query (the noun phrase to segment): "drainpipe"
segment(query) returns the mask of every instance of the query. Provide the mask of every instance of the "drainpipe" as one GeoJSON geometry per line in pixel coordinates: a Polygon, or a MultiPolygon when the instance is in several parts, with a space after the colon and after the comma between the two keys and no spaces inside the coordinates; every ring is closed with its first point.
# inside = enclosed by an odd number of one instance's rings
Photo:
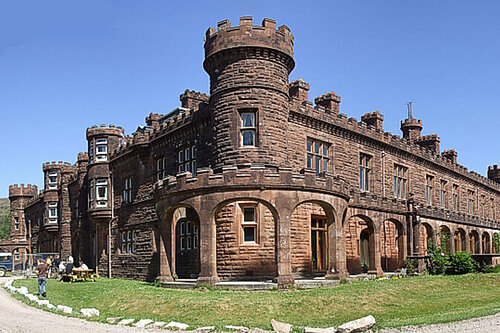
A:
{"type": "Polygon", "coordinates": [[[382,181],[383,197],[387,196],[386,195],[385,180],[385,151],[382,151],[381,155],[382,155],[381,161],[382,163],[382,181]]]}
{"type": "Polygon", "coordinates": [[[112,278],[112,265],[111,244],[112,226],[112,222],[114,219],[114,195],[113,176],[112,171],[110,171],[110,175],[111,197],[111,216],[110,220],[108,224],[108,240],[107,244],[108,250],[108,278],[112,278]]]}

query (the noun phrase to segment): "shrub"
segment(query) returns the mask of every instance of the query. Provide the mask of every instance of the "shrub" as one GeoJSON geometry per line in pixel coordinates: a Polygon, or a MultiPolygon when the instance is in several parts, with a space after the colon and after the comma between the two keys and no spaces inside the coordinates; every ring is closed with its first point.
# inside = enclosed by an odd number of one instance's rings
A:
{"type": "Polygon", "coordinates": [[[434,275],[438,275],[445,274],[447,267],[449,263],[449,256],[444,253],[444,251],[433,242],[431,242],[427,250],[428,254],[430,258],[429,262],[428,269],[429,274],[434,275]]]}
{"type": "Polygon", "coordinates": [[[404,263],[403,269],[404,268],[406,268],[406,274],[411,276],[415,274],[417,270],[418,266],[418,260],[416,259],[406,259],[404,263]]]}
{"type": "Polygon", "coordinates": [[[496,253],[500,253],[500,233],[498,232],[496,232],[493,236],[493,248],[495,252],[496,253]]]}
{"type": "Polygon", "coordinates": [[[459,251],[454,254],[450,256],[449,265],[449,273],[457,275],[460,274],[464,274],[472,272],[474,269],[475,260],[474,260],[469,252],[459,251]]]}

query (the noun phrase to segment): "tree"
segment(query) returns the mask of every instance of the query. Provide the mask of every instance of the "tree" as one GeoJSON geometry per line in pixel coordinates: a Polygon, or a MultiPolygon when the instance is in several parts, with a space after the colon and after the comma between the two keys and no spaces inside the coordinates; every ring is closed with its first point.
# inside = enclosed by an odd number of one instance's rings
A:
{"type": "Polygon", "coordinates": [[[10,236],[11,227],[10,214],[10,210],[6,210],[0,214],[0,240],[7,240],[10,236]]]}

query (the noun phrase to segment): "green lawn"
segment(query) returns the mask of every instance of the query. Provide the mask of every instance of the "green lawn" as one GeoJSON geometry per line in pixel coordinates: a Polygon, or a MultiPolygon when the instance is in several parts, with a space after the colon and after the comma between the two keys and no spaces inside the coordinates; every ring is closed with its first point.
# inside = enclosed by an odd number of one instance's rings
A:
{"type": "MultiPolygon", "coordinates": [[[[274,319],[292,324],[297,328],[306,326],[319,327],[337,326],[347,321],[371,314],[375,316],[378,328],[448,322],[492,314],[500,312],[500,274],[471,274],[459,276],[428,276],[394,280],[372,281],[361,281],[336,287],[282,292],[274,291],[261,292],[189,290],[176,290],[160,288],[144,282],[113,279],[98,279],[96,283],[88,282],[71,284],[50,280],[47,286],[48,298],[53,305],[61,304],[73,307],[77,311],[83,307],[94,307],[100,310],[102,320],[109,317],[145,318],[162,321],[177,321],[189,324],[192,328],[211,325],[221,328],[225,325],[238,325],[271,329],[270,320],[274,319]]],[[[14,286],[27,286],[31,293],[37,294],[37,281],[34,279],[14,281],[14,286]]]]}

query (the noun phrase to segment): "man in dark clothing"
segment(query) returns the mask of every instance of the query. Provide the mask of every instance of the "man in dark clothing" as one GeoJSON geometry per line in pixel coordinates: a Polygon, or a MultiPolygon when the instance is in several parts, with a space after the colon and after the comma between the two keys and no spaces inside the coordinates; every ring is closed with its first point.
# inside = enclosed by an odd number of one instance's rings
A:
{"type": "Polygon", "coordinates": [[[35,272],[37,274],[38,278],[38,287],[39,291],[38,295],[41,296],[46,297],[46,286],[48,271],[48,267],[46,263],[42,260],[39,260],[35,272]]]}

